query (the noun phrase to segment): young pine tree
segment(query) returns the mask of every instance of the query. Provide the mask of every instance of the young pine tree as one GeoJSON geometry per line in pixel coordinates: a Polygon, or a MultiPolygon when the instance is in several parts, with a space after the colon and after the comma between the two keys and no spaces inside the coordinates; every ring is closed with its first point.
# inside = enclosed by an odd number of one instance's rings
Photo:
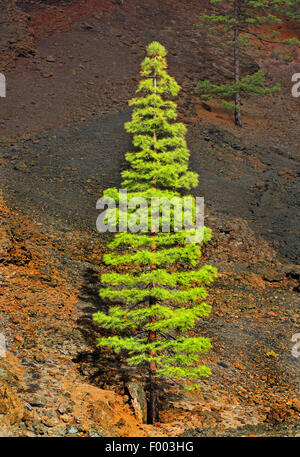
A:
{"type": "Polygon", "coordinates": [[[292,21],[300,22],[300,0],[273,0],[272,2],[274,6],[274,10],[279,12],[281,14],[289,19],[294,20],[292,21]]]}
{"type": "MultiPolygon", "coordinates": [[[[240,70],[240,55],[241,47],[253,47],[255,40],[261,43],[278,43],[278,34],[274,31],[267,33],[261,31],[262,26],[266,25],[279,24],[283,21],[275,15],[273,11],[278,11],[283,8],[288,2],[291,6],[299,0],[210,0],[211,4],[214,4],[215,9],[215,13],[201,15],[203,23],[208,23],[212,33],[219,32],[228,38],[228,44],[233,51],[233,82],[227,84],[217,85],[207,80],[199,82],[198,86],[201,92],[201,98],[207,100],[213,97],[223,100],[223,105],[228,108],[234,111],[235,124],[242,128],[241,101],[241,96],[245,96],[266,95],[273,94],[282,90],[279,83],[267,89],[264,74],[261,70],[253,74],[241,77],[240,70]],[[252,42],[248,39],[252,37],[252,42]]],[[[290,43],[285,44],[296,44],[295,40],[288,40],[290,43]]]]}
{"type": "MultiPolygon", "coordinates": [[[[182,381],[189,380],[194,384],[190,388],[199,387],[195,382],[202,376],[209,376],[210,368],[199,364],[199,355],[211,347],[209,339],[191,332],[199,318],[209,315],[211,307],[203,301],[206,296],[205,284],[211,283],[217,274],[215,267],[200,264],[200,243],[186,243],[186,236],[194,231],[188,230],[176,231],[175,219],[184,210],[172,208],[170,232],[162,232],[161,227],[162,217],[149,223],[144,231],[139,233],[122,232],[115,235],[109,246],[112,252],[104,256],[104,262],[116,271],[103,274],[101,280],[103,286],[99,295],[112,304],[107,313],[99,311],[93,317],[104,328],[114,330],[115,336],[99,338],[98,345],[110,347],[117,352],[124,349],[129,364],[133,366],[142,365],[148,367],[149,403],[148,416],[150,424],[159,421],[158,377],[176,378],[182,381]]],[[[137,90],[138,96],[129,102],[133,109],[132,120],[125,124],[126,131],[133,134],[134,152],[127,152],[126,157],[130,168],[122,173],[122,188],[128,190],[127,199],[144,197],[149,204],[151,196],[161,199],[180,198],[181,193],[197,185],[197,175],[188,170],[189,153],[185,139],[186,129],[183,123],[176,122],[176,105],[170,98],[178,94],[180,87],[167,72],[166,49],[157,42],[152,42],[147,49],[147,55],[142,63],[141,81],[137,90]]],[[[104,196],[118,198],[118,189],[106,189],[104,196]]],[[[211,230],[204,228],[203,243],[211,239],[211,230]]]]}

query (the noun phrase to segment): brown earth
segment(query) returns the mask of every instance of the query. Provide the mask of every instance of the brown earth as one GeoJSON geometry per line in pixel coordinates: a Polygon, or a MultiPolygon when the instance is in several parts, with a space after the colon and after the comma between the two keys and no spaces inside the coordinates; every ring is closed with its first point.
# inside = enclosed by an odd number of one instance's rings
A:
{"type": "MultiPolygon", "coordinates": [[[[125,0],[123,6],[116,1],[36,1],[2,2],[0,55],[2,68],[7,78],[7,99],[1,99],[2,185],[3,189],[0,258],[3,274],[0,310],[0,333],[5,334],[8,355],[0,360],[0,421],[2,436],[109,436],[296,435],[299,430],[299,360],[291,355],[291,336],[299,331],[299,128],[299,100],[291,96],[291,75],[300,70],[297,55],[292,63],[271,55],[270,50],[262,50],[260,57],[243,56],[243,72],[256,70],[259,66],[267,71],[270,83],[279,81],[284,89],[277,97],[251,100],[243,105],[245,125],[242,131],[233,126],[231,116],[214,103],[209,112],[198,102],[197,81],[207,77],[222,82],[230,76],[231,60],[224,57],[220,41],[213,42],[196,25],[206,2],[125,0]],[[156,427],[140,424],[135,417],[125,384],[132,376],[144,382],[143,372],[132,373],[121,358],[94,347],[99,328],[92,323],[91,316],[101,304],[97,294],[102,253],[106,250],[106,239],[100,239],[95,229],[95,203],[103,188],[120,182],[119,172],[124,166],[123,154],[130,146],[130,140],[122,128],[129,116],[127,101],[136,90],[138,69],[146,44],[154,39],[161,41],[169,50],[169,71],[182,85],[179,107],[180,117],[188,125],[192,167],[201,175],[197,193],[206,199],[207,226],[212,227],[214,236],[204,253],[203,260],[218,266],[220,278],[208,289],[214,313],[199,325],[199,332],[212,338],[213,349],[206,359],[214,374],[202,384],[201,394],[183,393],[181,386],[171,383],[161,383],[161,423],[156,427]]],[[[291,24],[287,24],[281,33],[300,35],[291,24]]]]}

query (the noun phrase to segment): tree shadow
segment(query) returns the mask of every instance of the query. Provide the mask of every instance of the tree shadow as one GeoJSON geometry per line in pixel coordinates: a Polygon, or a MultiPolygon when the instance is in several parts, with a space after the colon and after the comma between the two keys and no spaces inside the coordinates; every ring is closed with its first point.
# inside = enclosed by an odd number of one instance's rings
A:
{"type": "Polygon", "coordinates": [[[78,369],[81,374],[88,378],[88,382],[103,388],[112,388],[124,393],[126,384],[132,377],[136,369],[127,365],[125,359],[121,354],[117,354],[111,349],[97,346],[97,339],[100,337],[107,337],[117,334],[111,330],[101,328],[97,323],[93,321],[93,314],[99,311],[107,312],[111,304],[106,300],[104,301],[99,295],[100,284],[99,275],[99,268],[88,267],[84,273],[83,277],[84,281],[80,291],[80,299],[79,306],[82,312],[81,316],[77,320],[78,327],[84,338],[88,349],[79,353],[73,361],[78,364],[78,369]]]}
{"type": "MultiPolygon", "coordinates": [[[[101,328],[92,318],[93,314],[98,311],[107,312],[111,304],[108,300],[103,300],[99,295],[100,284],[99,275],[99,269],[88,267],[83,276],[84,282],[80,292],[80,299],[82,314],[77,321],[78,327],[83,336],[88,347],[88,349],[79,353],[73,361],[78,365],[78,369],[81,374],[86,377],[88,382],[101,388],[114,390],[120,394],[124,395],[128,395],[128,390],[127,386],[128,382],[133,380],[143,385],[146,391],[148,391],[148,374],[144,367],[134,367],[128,365],[126,361],[126,354],[123,350],[118,354],[106,347],[97,347],[97,339],[100,337],[106,337],[116,335],[116,331],[101,328]]],[[[165,408],[169,408],[171,403],[179,399],[178,395],[171,392],[170,387],[174,383],[166,380],[159,380],[158,386],[161,405],[165,408]]]]}
{"type": "MultiPolygon", "coordinates": [[[[99,274],[99,270],[95,267],[90,267],[86,269],[83,275],[83,279],[84,281],[80,291],[80,300],[92,304],[92,309],[95,313],[95,309],[104,311],[105,304],[99,295],[100,283],[99,274]]],[[[83,310],[88,313],[90,309],[83,310]]]]}

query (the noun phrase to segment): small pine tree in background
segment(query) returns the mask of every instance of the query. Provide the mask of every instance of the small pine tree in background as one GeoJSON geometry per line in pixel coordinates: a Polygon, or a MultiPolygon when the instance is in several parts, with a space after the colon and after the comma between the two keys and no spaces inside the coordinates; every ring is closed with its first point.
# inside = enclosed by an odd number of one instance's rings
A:
{"type": "MultiPolygon", "coordinates": [[[[143,233],[118,233],[108,245],[112,252],[104,256],[104,262],[118,271],[103,274],[101,280],[103,287],[100,292],[102,299],[113,303],[107,313],[99,311],[93,317],[103,328],[114,330],[117,335],[99,338],[98,345],[112,348],[116,353],[124,349],[128,364],[147,366],[149,371],[149,424],[159,421],[158,377],[175,378],[193,383],[191,388],[198,388],[197,379],[210,374],[210,368],[199,364],[199,355],[211,348],[210,339],[191,333],[200,317],[209,315],[211,307],[203,301],[207,295],[204,285],[212,282],[217,274],[216,269],[208,265],[200,265],[200,243],[185,243],[189,230],[175,231],[174,220],[179,211],[174,209],[172,213],[171,229],[168,233],[160,230],[161,218],[156,226],[150,225],[151,230],[143,233]],[[119,272],[122,267],[126,268],[126,272],[119,272]]],[[[150,203],[150,197],[171,199],[196,186],[198,177],[188,169],[189,152],[185,140],[186,129],[183,123],[176,122],[176,104],[169,99],[178,94],[180,87],[167,72],[166,49],[157,42],[152,42],[147,49],[147,55],[142,63],[141,75],[142,79],[137,90],[138,96],[129,102],[133,109],[132,120],[125,124],[126,131],[132,134],[135,152],[127,152],[126,157],[130,168],[122,173],[122,188],[127,190],[128,201],[133,197],[143,197],[150,203]]],[[[103,196],[118,198],[118,189],[107,189],[103,196]]],[[[211,230],[204,228],[203,243],[211,239],[211,230]]]]}
{"type": "Polygon", "coordinates": [[[290,19],[296,22],[300,22],[300,0],[272,0],[272,5],[273,3],[274,10],[278,12],[289,19],[290,19]]]}
{"type": "Polygon", "coordinates": [[[240,70],[240,51],[242,47],[249,49],[255,47],[255,43],[282,44],[295,46],[299,45],[298,39],[292,39],[281,41],[278,37],[279,33],[273,30],[269,33],[262,31],[263,26],[268,26],[282,23],[282,20],[275,14],[279,12],[285,16],[296,17],[297,5],[299,5],[299,0],[209,0],[215,6],[215,12],[210,14],[203,13],[201,16],[202,20],[202,24],[208,24],[210,28],[211,33],[221,33],[225,38],[231,50],[233,49],[233,83],[217,85],[207,80],[199,81],[198,86],[201,92],[201,99],[208,100],[215,98],[223,100],[223,105],[234,112],[235,125],[242,127],[241,103],[241,97],[254,96],[263,96],[278,93],[281,89],[279,83],[270,88],[266,87],[265,74],[260,70],[254,74],[241,77],[240,70]]]}

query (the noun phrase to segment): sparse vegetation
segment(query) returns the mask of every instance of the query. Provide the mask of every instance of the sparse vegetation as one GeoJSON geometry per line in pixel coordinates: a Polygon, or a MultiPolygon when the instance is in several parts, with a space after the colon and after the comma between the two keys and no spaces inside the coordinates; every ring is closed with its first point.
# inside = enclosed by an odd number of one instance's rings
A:
{"type": "Polygon", "coordinates": [[[270,26],[283,23],[276,13],[280,12],[289,16],[293,13],[296,18],[296,1],[234,0],[209,0],[216,10],[209,14],[203,13],[201,17],[202,21],[201,26],[208,24],[212,34],[220,33],[225,37],[224,44],[229,54],[233,54],[233,82],[218,85],[208,80],[201,80],[198,84],[201,99],[208,100],[215,98],[222,100],[224,106],[234,112],[234,119],[237,126],[242,127],[242,114],[241,101],[243,97],[272,95],[277,93],[282,89],[278,82],[272,87],[267,87],[265,76],[262,69],[253,74],[241,75],[240,64],[241,48],[254,49],[257,43],[262,44],[282,43],[293,46],[300,44],[296,38],[280,41],[278,32],[273,29],[264,28],[264,26],[270,26]]]}

